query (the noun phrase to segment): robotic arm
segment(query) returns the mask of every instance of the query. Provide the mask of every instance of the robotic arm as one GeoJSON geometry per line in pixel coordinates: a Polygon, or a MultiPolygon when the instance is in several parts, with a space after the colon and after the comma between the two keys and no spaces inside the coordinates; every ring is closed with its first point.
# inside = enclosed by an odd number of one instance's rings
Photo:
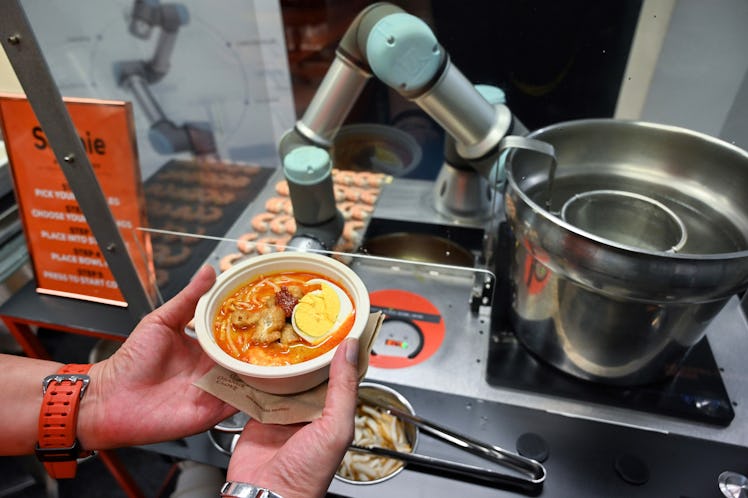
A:
{"type": "Polygon", "coordinates": [[[511,112],[505,105],[491,105],[450,61],[447,54],[425,22],[393,5],[385,3],[377,3],[368,7],[357,16],[341,40],[333,62],[304,115],[281,141],[280,152],[282,158],[295,147],[304,144],[328,148],[369,78],[375,76],[406,98],[416,103],[455,139],[458,153],[472,164],[479,173],[487,177],[496,159],[494,152],[502,138],[509,132],[512,122],[511,112]]]}
{"type": "Polygon", "coordinates": [[[489,179],[501,153],[508,147],[529,147],[514,137],[506,137],[513,125],[513,115],[503,103],[490,103],[450,61],[447,54],[425,22],[389,3],[376,3],[363,10],[354,20],[340,42],[333,62],[302,118],[283,136],[279,147],[295,213],[298,206],[309,207],[308,192],[315,191],[315,201],[322,204],[318,211],[326,215],[320,217],[306,208],[302,217],[297,216],[297,236],[291,241],[290,246],[314,246],[308,239],[315,239],[324,248],[331,248],[340,233],[337,227],[343,224],[334,214],[335,204],[330,181],[329,194],[320,196],[320,191],[328,191],[322,181],[330,167],[328,160],[323,167],[320,162],[298,162],[304,154],[290,154],[299,147],[329,149],[337,132],[369,79],[374,76],[423,109],[451,136],[456,154],[482,177],[489,179]],[[298,183],[300,170],[308,174],[303,182],[298,183]],[[314,190],[309,188],[311,184],[318,185],[314,190]],[[297,241],[306,238],[302,244],[297,241]]]}

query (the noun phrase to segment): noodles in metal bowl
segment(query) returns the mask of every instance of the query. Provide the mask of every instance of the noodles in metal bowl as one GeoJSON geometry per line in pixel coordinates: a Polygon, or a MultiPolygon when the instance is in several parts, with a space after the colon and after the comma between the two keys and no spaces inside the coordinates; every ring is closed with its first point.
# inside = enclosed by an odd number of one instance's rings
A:
{"type": "MultiPolygon", "coordinates": [[[[407,453],[412,453],[417,445],[418,429],[412,424],[399,419],[383,410],[360,401],[358,405],[355,420],[354,444],[365,447],[380,447],[407,453]]],[[[375,484],[393,477],[404,469],[404,463],[398,460],[349,450],[345,455],[334,478],[350,484],[375,484]]],[[[378,396],[384,398],[393,406],[413,414],[414,410],[407,400],[398,392],[385,386],[364,381],[360,386],[360,391],[378,391],[378,396]]]]}

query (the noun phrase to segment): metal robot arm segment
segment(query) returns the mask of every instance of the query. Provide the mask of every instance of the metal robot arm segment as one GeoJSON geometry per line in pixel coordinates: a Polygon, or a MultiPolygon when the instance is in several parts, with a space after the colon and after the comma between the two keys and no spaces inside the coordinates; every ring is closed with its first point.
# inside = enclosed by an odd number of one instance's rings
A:
{"type": "Polygon", "coordinates": [[[456,140],[458,153],[470,162],[480,174],[487,177],[495,164],[497,145],[510,129],[513,117],[505,105],[492,105],[483,98],[473,85],[450,61],[446,52],[439,44],[430,28],[420,19],[389,3],[376,3],[363,10],[355,19],[343,37],[336,52],[336,57],[304,115],[281,141],[280,152],[282,157],[297,146],[310,144],[328,148],[369,78],[373,75],[408,99],[416,103],[456,140]]]}

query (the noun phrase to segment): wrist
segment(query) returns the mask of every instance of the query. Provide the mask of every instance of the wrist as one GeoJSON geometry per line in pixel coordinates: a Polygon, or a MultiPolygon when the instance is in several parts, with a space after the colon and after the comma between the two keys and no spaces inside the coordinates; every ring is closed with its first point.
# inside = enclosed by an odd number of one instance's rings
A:
{"type": "Polygon", "coordinates": [[[79,410],[77,425],[77,433],[78,439],[82,447],[88,450],[95,450],[106,449],[114,447],[105,441],[104,435],[107,427],[106,423],[101,423],[99,415],[102,408],[102,388],[101,363],[94,363],[88,373],[90,380],[85,396],[81,400],[79,410]]]}

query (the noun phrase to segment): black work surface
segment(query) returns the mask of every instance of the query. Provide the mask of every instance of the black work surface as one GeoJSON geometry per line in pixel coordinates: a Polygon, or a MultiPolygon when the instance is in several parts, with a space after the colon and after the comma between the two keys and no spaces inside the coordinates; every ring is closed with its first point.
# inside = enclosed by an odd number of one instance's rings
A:
{"type": "MultiPolygon", "coordinates": [[[[539,497],[624,497],[629,498],[663,496],[686,498],[721,497],[717,482],[720,473],[729,470],[745,473],[748,469],[748,448],[599,422],[466,397],[428,391],[418,388],[388,384],[407,398],[419,415],[480,440],[514,451],[519,437],[528,433],[536,434],[545,442],[549,455],[545,463],[548,477],[539,497]],[[622,473],[631,481],[646,482],[633,484],[623,479],[622,473]]],[[[336,494],[352,497],[385,496],[428,496],[435,498],[442,496],[523,496],[518,493],[415,471],[407,470],[387,481],[371,486],[346,484],[335,481],[331,490],[336,494]]],[[[422,454],[502,469],[421,433],[416,451],[422,454]]]]}
{"type": "MultiPolygon", "coordinates": [[[[748,448],[584,419],[573,418],[549,412],[366,379],[395,389],[408,399],[417,414],[447,428],[514,452],[521,436],[531,434],[544,445],[548,457],[543,463],[547,471],[546,483],[537,493],[526,493],[489,485],[446,474],[442,471],[430,472],[426,469],[409,467],[389,480],[373,485],[351,485],[334,478],[328,496],[352,498],[379,498],[383,496],[409,496],[434,498],[464,496],[474,498],[537,496],[555,498],[643,498],[658,497],[691,498],[721,498],[717,478],[724,470],[748,473],[748,448]]],[[[206,433],[185,440],[143,447],[161,454],[179,458],[186,458],[221,467],[226,467],[227,457],[211,447],[206,433]]],[[[503,468],[421,433],[415,451],[420,454],[508,472],[503,468]]]]}
{"type": "Polygon", "coordinates": [[[107,336],[128,336],[137,323],[130,313],[127,308],[64,297],[39,294],[35,291],[36,283],[32,280],[23,287],[0,306],[0,315],[17,321],[45,325],[53,329],[61,326],[79,331],[86,334],[107,336]]]}
{"type": "Polygon", "coordinates": [[[508,331],[495,332],[496,340],[490,341],[488,367],[486,379],[490,385],[566,397],[582,401],[616,406],[718,426],[727,426],[733,421],[735,414],[708,341],[706,337],[694,346],[673,376],[662,381],[640,386],[610,386],[584,381],[563,373],[536,358],[519,344],[514,334],[508,331]]]}

